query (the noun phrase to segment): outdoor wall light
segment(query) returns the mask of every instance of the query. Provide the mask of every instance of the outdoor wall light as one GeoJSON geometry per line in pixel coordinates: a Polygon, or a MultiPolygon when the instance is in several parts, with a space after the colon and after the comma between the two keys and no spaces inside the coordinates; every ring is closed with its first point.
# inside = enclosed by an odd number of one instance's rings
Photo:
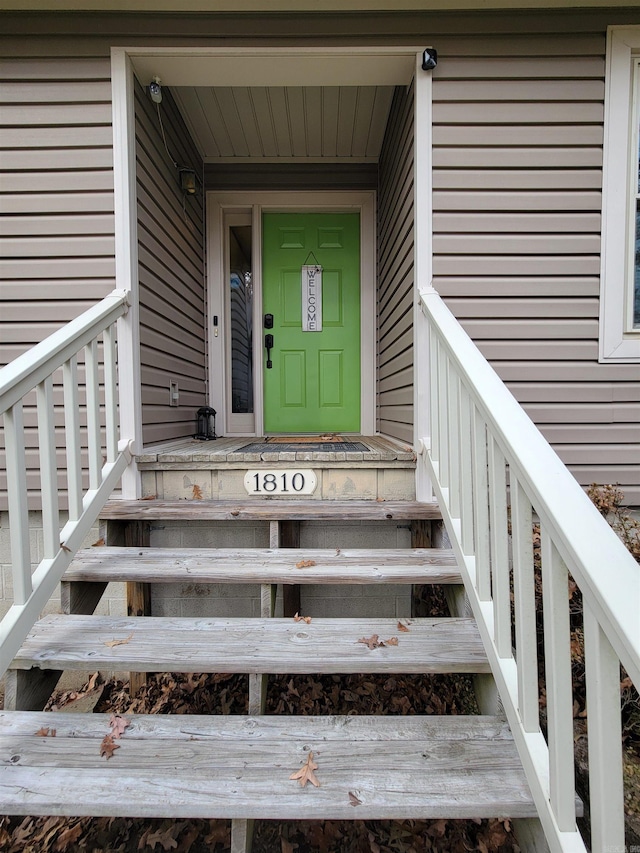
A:
{"type": "Polygon", "coordinates": [[[184,193],[191,195],[197,193],[197,179],[195,170],[185,167],[181,167],[179,170],[181,188],[184,193]]]}
{"type": "Polygon", "coordinates": [[[197,409],[197,431],[193,438],[201,441],[216,440],[217,438],[215,426],[216,410],[210,407],[206,406],[197,409]]]}
{"type": "Polygon", "coordinates": [[[437,54],[437,50],[430,48],[426,48],[423,53],[422,65],[422,69],[426,71],[436,69],[438,59],[437,54]]]}

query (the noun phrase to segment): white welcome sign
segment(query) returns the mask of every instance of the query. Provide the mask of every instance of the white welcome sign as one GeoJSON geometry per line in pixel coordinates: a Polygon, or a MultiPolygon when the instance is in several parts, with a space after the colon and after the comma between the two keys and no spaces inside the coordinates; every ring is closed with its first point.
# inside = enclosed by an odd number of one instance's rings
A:
{"type": "Polygon", "coordinates": [[[322,332],[322,267],[317,265],[302,265],[301,283],[302,287],[302,330],[312,332],[322,332]]]}

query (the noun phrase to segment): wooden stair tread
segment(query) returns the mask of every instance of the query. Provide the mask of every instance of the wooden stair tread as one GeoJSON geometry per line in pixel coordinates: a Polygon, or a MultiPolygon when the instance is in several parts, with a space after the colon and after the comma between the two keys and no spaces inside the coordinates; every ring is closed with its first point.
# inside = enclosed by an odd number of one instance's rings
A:
{"type": "Polygon", "coordinates": [[[49,615],[37,622],[11,665],[11,669],[96,669],[142,671],[265,673],[400,673],[489,672],[489,666],[475,621],[467,618],[425,618],[401,620],[410,630],[401,632],[396,618],[343,619],[327,618],[315,619],[309,624],[289,618],[231,618],[117,617],[66,615],[49,615]],[[371,649],[357,640],[375,635],[382,641],[398,636],[398,645],[371,649]],[[126,641],[114,646],[105,645],[115,640],[126,641]]]}
{"type": "Polygon", "coordinates": [[[153,583],[265,583],[314,584],[324,582],[336,584],[421,583],[460,584],[461,578],[452,550],[439,549],[382,549],[378,550],[332,549],[235,549],[192,548],[175,550],[167,548],[99,547],[79,551],[63,578],[67,582],[113,582],[132,581],[153,583]],[[297,568],[297,564],[310,561],[314,564],[297,568]]]}
{"type": "Polygon", "coordinates": [[[112,520],[281,520],[370,520],[374,521],[394,519],[401,520],[442,519],[437,502],[360,500],[346,501],[267,499],[250,499],[237,501],[223,500],[110,500],[101,512],[101,518],[112,520]]]}
{"type": "Polygon", "coordinates": [[[508,726],[498,717],[353,717],[133,716],[111,760],[100,756],[101,739],[110,732],[109,715],[24,712],[0,712],[0,813],[19,815],[74,815],[185,818],[360,819],[536,817],[535,808],[508,726]],[[301,786],[289,777],[305,763],[309,749],[314,753],[320,787],[301,786]],[[35,736],[43,726],[55,731],[55,737],[35,736]]]}

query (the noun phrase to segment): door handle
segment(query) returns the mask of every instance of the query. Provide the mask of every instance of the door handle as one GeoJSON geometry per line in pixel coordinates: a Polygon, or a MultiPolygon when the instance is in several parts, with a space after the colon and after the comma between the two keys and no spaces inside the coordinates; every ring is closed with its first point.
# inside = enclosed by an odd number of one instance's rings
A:
{"type": "Polygon", "coordinates": [[[272,369],[273,366],[271,358],[271,350],[274,345],[274,341],[273,334],[266,334],[265,336],[264,343],[267,353],[266,369],[272,369]]]}

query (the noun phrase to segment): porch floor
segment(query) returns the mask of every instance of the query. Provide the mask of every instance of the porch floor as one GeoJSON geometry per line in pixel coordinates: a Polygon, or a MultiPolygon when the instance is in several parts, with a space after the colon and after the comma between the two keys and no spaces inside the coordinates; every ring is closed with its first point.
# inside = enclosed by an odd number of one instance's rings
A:
{"type": "Polygon", "coordinates": [[[206,441],[184,438],[145,447],[137,457],[138,463],[142,465],[157,463],[237,463],[280,462],[351,463],[355,462],[372,463],[381,462],[415,464],[415,453],[409,445],[381,436],[364,436],[348,434],[326,441],[326,447],[321,447],[321,437],[278,436],[277,440],[248,436],[232,437],[206,441]],[[365,450],[333,450],[336,441],[365,445],[365,450]],[[302,438],[313,441],[313,449],[301,442],[298,449],[291,449],[291,443],[297,444],[302,438]],[[265,449],[246,452],[243,448],[265,443],[265,449]]]}

